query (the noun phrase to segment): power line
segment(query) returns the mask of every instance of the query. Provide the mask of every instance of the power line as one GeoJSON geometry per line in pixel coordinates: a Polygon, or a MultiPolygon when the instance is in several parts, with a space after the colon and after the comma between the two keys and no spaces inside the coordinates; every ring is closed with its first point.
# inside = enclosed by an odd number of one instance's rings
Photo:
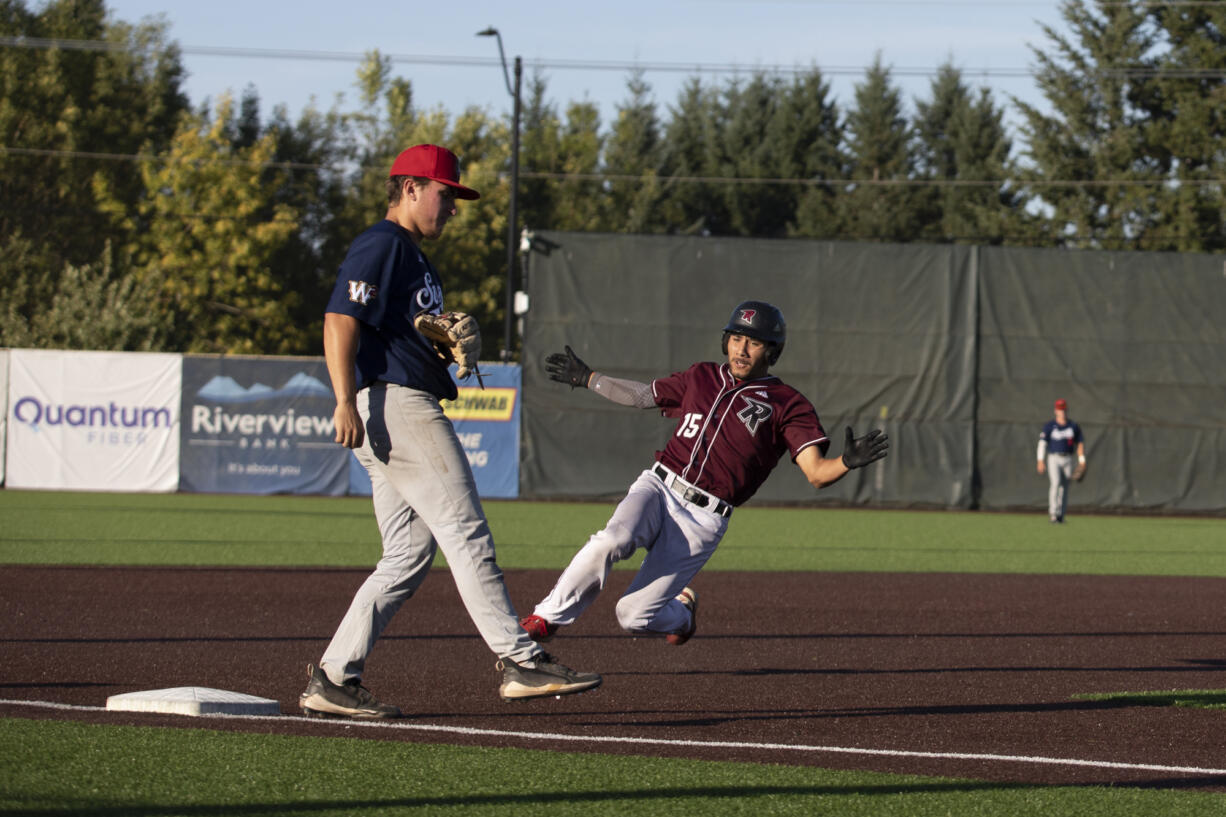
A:
{"type": "Polygon", "coordinates": [[[1226,178],[1182,180],[1169,178],[1141,179],[1073,180],[1069,179],[1020,179],[1012,178],[976,180],[907,178],[900,179],[816,178],[797,179],[748,177],[668,176],[654,176],[650,177],[601,173],[576,173],[528,172],[520,171],[521,178],[536,178],[562,181],[643,182],[649,178],[654,181],[705,184],[834,186],[895,187],[927,187],[946,188],[967,187],[1018,188],[1031,187],[1149,187],[1187,185],[1198,186],[1226,186],[1226,178]]]}
{"type": "MultiPolygon", "coordinates": [[[[522,60],[529,68],[628,72],[632,71],[713,74],[741,73],[800,74],[814,70],[814,66],[780,65],[753,65],[718,63],[655,61],[580,60],[536,58],[522,60]]],[[[315,61],[340,61],[360,63],[368,57],[367,53],[307,50],[205,46],[177,46],[184,55],[315,61]]],[[[106,41],[2,36],[0,46],[20,48],[116,52],[135,50],[129,44],[106,41]]],[[[393,54],[379,54],[392,63],[476,67],[497,67],[502,64],[495,58],[437,55],[393,54]]],[[[964,68],[965,73],[984,76],[1023,77],[1032,75],[1032,71],[1025,68],[964,68]]],[[[905,66],[889,68],[892,73],[907,76],[933,76],[940,69],[927,67],[905,66]]],[[[868,66],[832,66],[818,69],[822,74],[843,75],[859,75],[868,70],[868,66]]]]}
{"type": "MultiPolygon", "coordinates": [[[[801,75],[816,71],[822,75],[837,76],[859,76],[869,70],[870,66],[842,65],[829,66],[807,65],[712,63],[667,61],[583,60],[536,58],[522,60],[526,67],[539,69],[660,73],[801,75]]],[[[185,55],[304,61],[336,61],[360,63],[369,57],[367,53],[313,50],[210,46],[176,46],[185,55]]],[[[102,52],[153,51],[158,49],[135,47],[127,43],[93,40],[0,36],[0,47],[71,50],[102,52]]],[[[1128,78],[1217,79],[1226,78],[1226,68],[1098,68],[1095,73],[1105,77],[1128,78]]],[[[462,56],[380,53],[381,57],[395,64],[456,66],[465,67],[500,67],[500,61],[494,58],[462,56]]],[[[1021,78],[1036,76],[1038,69],[1015,67],[954,67],[963,75],[976,77],[1021,78]]],[[[896,76],[915,77],[935,76],[943,66],[886,66],[889,73],[896,76]]],[[[1151,5],[1220,5],[1220,2],[1189,1],[1180,3],[1156,3],[1151,5]]]]}
{"type": "MultiPolygon", "coordinates": [[[[804,73],[813,70],[813,66],[761,65],[667,61],[580,60],[536,58],[522,60],[527,67],[546,69],[609,71],[635,71],[687,73],[750,73],[761,72],[769,74],[804,73]]],[[[362,62],[368,57],[368,53],[312,50],[211,46],[181,46],[177,49],[185,55],[314,61],[362,62]]],[[[37,49],[53,49],[110,52],[141,50],[128,44],[107,41],[1,36],[0,46],[37,49]]],[[[381,57],[393,63],[474,67],[498,67],[502,63],[496,58],[460,56],[380,53],[381,57]]],[[[1024,68],[965,68],[964,72],[979,75],[1015,77],[1029,76],[1032,72],[1024,68]]],[[[912,67],[891,67],[892,73],[909,76],[923,76],[935,74],[938,68],[912,67]]],[[[832,66],[818,69],[823,73],[841,75],[865,73],[867,66],[832,66]]]]}
{"type": "MultiPolygon", "coordinates": [[[[1171,178],[1086,180],[1064,179],[1022,179],[1012,178],[975,180],[910,178],[906,179],[801,178],[776,178],[674,175],[650,176],[604,173],[567,173],[520,170],[521,179],[588,182],[624,182],[641,183],[649,179],[653,181],[685,184],[797,186],[930,187],[948,188],[965,187],[1017,188],[1028,187],[1153,187],[1171,185],[1226,186],[1226,178],[1190,179],[1184,180],[1171,178]]],[[[7,155],[90,160],[170,163],[176,161],[168,157],[150,154],[123,154],[0,146],[0,155],[7,155]]],[[[259,161],[220,158],[205,160],[181,160],[188,164],[254,167],[264,169],[287,169],[321,171],[331,170],[330,166],[320,164],[269,160],[259,161]]]]}
{"type": "Polygon", "coordinates": [[[7,154],[26,156],[114,161],[172,163],[252,167],[275,169],[329,170],[328,166],[315,163],[307,163],[271,160],[258,162],[240,159],[212,158],[204,161],[198,160],[176,160],[166,156],[145,153],[135,154],[125,154],[0,146],[0,155],[7,154]]]}

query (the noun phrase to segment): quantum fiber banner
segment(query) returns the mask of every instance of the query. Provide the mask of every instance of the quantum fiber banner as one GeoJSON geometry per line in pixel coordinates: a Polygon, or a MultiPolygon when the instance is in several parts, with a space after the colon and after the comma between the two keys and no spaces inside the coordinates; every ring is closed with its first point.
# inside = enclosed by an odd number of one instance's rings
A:
{"type": "MultiPolygon", "coordinates": [[[[475,375],[459,382],[458,397],[453,401],[442,401],[443,410],[452,422],[473,471],[479,495],[484,498],[517,498],[519,493],[520,405],[522,370],[521,365],[480,362],[484,388],[480,388],[475,375]]],[[[372,490],[368,474],[353,458],[349,493],[369,496],[372,490]]],[[[457,368],[452,364],[451,370],[453,377],[457,368]]]]}
{"type": "Polygon", "coordinates": [[[266,494],[280,493],[342,495],[348,490],[348,450],[334,442],[334,398],[323,358],[268,358],[188,355],[183,362],[180,486],[183,491],[266,494]]]}
{"type": "Polygon", "coordinates": [[[8,350],[3,348],[0,352],[0,406],[4,407],[0,414],[0,484],[4,484],[4,452],[7,436],[6,432],[8,413],[8,350]]]}
{"type": "Polygon", "coordinates": [[[9,353],[9,389],[5,481],[12,488],[126,491],[175,491],[178,485],[179,447],[179,396],[181,380],[181,356],[173,354],[12,349],[9,353]]]}

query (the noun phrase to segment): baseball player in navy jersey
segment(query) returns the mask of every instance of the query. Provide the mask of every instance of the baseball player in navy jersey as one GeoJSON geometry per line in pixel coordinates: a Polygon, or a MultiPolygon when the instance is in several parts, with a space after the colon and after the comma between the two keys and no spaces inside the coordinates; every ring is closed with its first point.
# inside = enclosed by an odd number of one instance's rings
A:
{"type": "MultiPolygon", "coordinates": [[[[337,401],[334,417],[337,442],[353,450],[370,475],[375,514],[382,540],[382,559],[358,590],[318,666],[308,665],[308,685],[298,701],[306,714],[358,718],[399,717],[399,708],[380,702],[360,683],[367,658],[392,616],[423,582],[438,548],[443,551],[463,603],[486,644],[499,656],[500,695],[507,700],[582,692],[600,685],[600,675],[577,672],[553,660],[521,627],[495,558],[495,548],[465,453],[439,401],[458,396],[447,364],[454,359],[459,377],[475,371],[481,345],[475,320],[460,313],[445,312],[441,277],[420,248],[423,239],[438,239],[456,210],[456,199],[478,199],[478,192],[460,184],[459,161],[451,151],[435,145],[416,145],[399,154],[387,179],[388,209],[385,219],[366,230],[352,244],[340,268],[324,321],[325,358],[337,401]]],[[[415,666],[423,684],[440,683],[427,666],[415,666]]]]}
{"type": "Polygon", "coordinates": [[[550,639],[560,626],[572,624],[603,588],[613,563],[630,557],[640,547],[647,551],[638,573],[615,607],[619,625],[628,632],[661,634],[672,645],[683,645],[696,631],[697,594],[689,584],[714,552],[724,535],[734,508],[751,498],[786,452],[817,490],[835,483],[853,468],[863,467],[887,455],[888,436],[877,429],[858,439],[848,426],[842,456],[825,458],[830,442],[810,401],[768,371],[783,351],[787,330],[780,310],[766,302],[748,301],[736,306],[722,334],[726,363],[697,362],[688,369],[647,383],[613,378],[593,371],[569,348],[546,358],[546,369],[553,380],[589,389],[616,403],[642,409],[661,409],[663,415],[678,420],[675,430],[653,464],[639,475],[603,530],[595,533],[574,557],[550,592],[521,623],[538,642],[550,639]]]}
{"type": "Polygon", "coordinates": [[[1083,434],[1078,424],[1069,419],[1067,412],[1067,403],[1063,398],[1054,402],[1054,419],[1047,421],[1041,432],[1037,449],[1037,471],[1039,475],[1047,474],[1049,481],[1048,509],[1050,522],[1063,524],[1067,508],[1069,483],[1073,480],[1080,481],[1084,476],[1087,464],[1083,434]]]}

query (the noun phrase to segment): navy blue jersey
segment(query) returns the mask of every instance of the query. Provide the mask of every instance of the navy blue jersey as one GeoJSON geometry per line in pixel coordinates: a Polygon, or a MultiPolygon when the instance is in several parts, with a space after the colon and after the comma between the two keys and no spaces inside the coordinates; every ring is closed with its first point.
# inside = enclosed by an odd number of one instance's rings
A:
{"type": "Polygon", "coordinates": [[[1041,433],[1041,439],[1047,442],[1047,453],[1060,454],[1075,454],[1078,444],[1083,442],[1082,431],[1076,423],[1070,420],[1062,425],[1052,419],[1045,424],[1041,433]]]}
{"type": "Polygon", "coordinates": [[[405,230],[394,222],[383,220],[369,228],[355,239],[339,269],[336,283],[325,311],[352,316],[360,322],[360,343],[355,362],[357,387],[362,389],[379,380],[426,391],[441,399],[456,399],[458,389],[444,362],[440,359],[430,342],[414,329],[413,319],[422,312],[437,314],[442,311],[443,293],[438,274],[405,230]]]}

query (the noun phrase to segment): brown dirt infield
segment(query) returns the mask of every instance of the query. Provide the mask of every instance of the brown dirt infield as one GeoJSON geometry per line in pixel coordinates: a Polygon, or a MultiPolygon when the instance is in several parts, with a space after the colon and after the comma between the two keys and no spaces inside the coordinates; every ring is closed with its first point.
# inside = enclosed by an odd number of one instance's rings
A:
{"type": "MultiPolygon", "coordinates": [[[[709,745],[603,744],[389,729],[356,730],[344,722],[287,718],[258,721],[40,708],[0,703],[0,716],[314,735],[734,760],[935,775],[1027,784],[1137,785],[1226,791],[1226,775],[980,758],[911,757],[712,745],[740,743],[1059,759],[1209,769],[1226,768],[1226,711],[1081,701],[1079,693],[1226,688],[1223,616],[1226,579],[938,574],[703,573],[696,586],[702,596],[698,635],[682,648],[618,631],[611,609],[631,574],[619,571],[587,616],[548,645],[563,662],[605,675],[603,688],[584,695],[507,705],[498,699],[494,658],[475,633],[446,570],[436,570],[415,598],[406,603],[372,656],[365,681],[381,699],[401,705],[410,723],[487,730],[704,742],[709,745]]],[[[213,687],[277,699],[284,715],[295,715],[306,663],[317,659],[366,570],[230,569],[5,566],[0,575],[0,698],[103,707],[109,694],[185,686],[213,687]]],[[[556,578],[553,571],[507,571],[508,584],[519,610],[528,610],[556,578]]]]}

